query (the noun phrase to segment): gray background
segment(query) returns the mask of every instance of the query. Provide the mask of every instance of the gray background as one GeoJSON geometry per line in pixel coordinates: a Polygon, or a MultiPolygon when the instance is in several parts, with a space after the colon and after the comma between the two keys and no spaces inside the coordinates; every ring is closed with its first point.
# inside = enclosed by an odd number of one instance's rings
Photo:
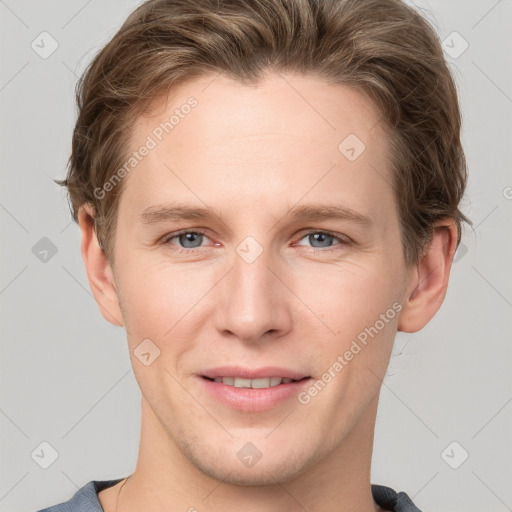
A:
{"type": "MultiPolygon", "coordinates": [[[[109,40],[138,2],[133,0],[0,1],[1,29],[0,99],[1,103],[1,187],[0,198],[1,254],[0,295],[1,306],[0,511],[31,511],[66,500],[88,481],[124,477],[133,471],[137,456],[140,414],[140,393],[131,369],[123,329],[111,326],[101,316],[92,297],[81,258],[79,229],[71,220],[64,193],[51,179],[64,177],[75,118],[74,83],[94,54],[109,40]],[[44,59],[39,53],[51,50],[51,42],[44,30],[59,44],[53,54],[44,59]],[[40,467],[51,462],[51,449],[41,443],[48,442],[59,455],[47,469],[40,467]]],[[[466,229],[443,308],[425,330],[413,335],[399,334],[382,391],[376,431],[372,481],[406,491],[422,509],[439,511],[512,511],[512,432],[511,339],[512,285],[510,280],[512,191],[511,157],[512,65],[512,4],[511,0],[453,1],[415,2],[449,46],[452,55],[469,46],[460,56],[446,56],[458,84],[464,119],[463,137],[471,176],[463,210],[474,222],[474,231],[466,229]]]]}

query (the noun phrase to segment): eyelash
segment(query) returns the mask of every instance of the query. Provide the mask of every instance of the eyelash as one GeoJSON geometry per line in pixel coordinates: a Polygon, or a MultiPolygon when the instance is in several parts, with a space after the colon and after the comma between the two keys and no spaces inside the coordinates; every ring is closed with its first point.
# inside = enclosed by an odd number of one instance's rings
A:
{"type": "MultiPolygon", "coordinates": [[[[303,233],[299,241],[312,234],[323,234],[331,236],[339,241],[342,246],[350,244],[349,240],[329,231],[317,230],[310,230],[310,231],[303,233]]],[[[174,233],[172,233],[164,238],[162,242],[163,245],[175,245],[170,243],[171,240],[185,234],[191,233],[204,235],[204,236],[208,237],[205,231],[198,229],[192,230],[184,230],[174,233]]],[[[179,253],[186,253],[190,254],[202,248],[202,246],[194,248],[183,248],[175,246],[173,250],[179,253]]],[[[318,248],[310,247],[308,252],[314,251],[327,252],[333,252],[339,249],[339,247],[327,248],[318,248]]]]}

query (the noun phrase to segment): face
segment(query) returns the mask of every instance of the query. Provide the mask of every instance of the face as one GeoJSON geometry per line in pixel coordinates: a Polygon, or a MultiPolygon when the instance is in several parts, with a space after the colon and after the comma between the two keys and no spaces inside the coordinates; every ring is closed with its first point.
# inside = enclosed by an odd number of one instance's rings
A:
{"type": "Polygon", "coordinates": [[[119,206],[115,245],[115,282],[127,332],[133,368],[145,401],[143,412],[161,425],[169,451],[180,453],[202,472],[228,482],[251,485],[285,480],[301,474],[316,463],[336,452],[377,398],[391,352],[407,279],[400,237],[399,220],[386,151],[386,137],[373,104],[357,91],[310,76],[268,74],[258,87],[243,86],[221,76],[209,76],[180,87],[149,116],[137,119],[131,143],[133,152],[149,142],[151,148],[125,179],[119,206]],[[172,129],[157,128],[174,115],[172,129]]]}

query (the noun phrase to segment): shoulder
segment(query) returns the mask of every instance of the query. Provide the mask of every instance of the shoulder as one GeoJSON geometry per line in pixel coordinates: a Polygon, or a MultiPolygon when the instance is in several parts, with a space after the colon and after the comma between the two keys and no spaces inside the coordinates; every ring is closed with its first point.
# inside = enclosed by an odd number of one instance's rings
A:
{"type": "Polygon", "coordinates": [[[421,512],[421,510],[416,506],[408,495],[404,492],[397,492],[391,488],[382,485],[372,484],[371,486],[373,499],[383,510],[391,512],[421,512]]]}
{"type": "MultiPolygon", "coordinates": [[[[99,492],[120,482],[122,479],[98,481],[90,481],[76,492],[70,500],[38,511],[39,512],[103,512],[98,497],[99,492]]],[[[372,493],[375,503],[384,510],[391,512],[422,512],[412,501],[406,493],[402,492],[396,492],[392,488],[376,484],[372,484],[372,493]]]]}
{"type": "Polygon", "coordinates": [[[38,512],[103,512],[98,497],[99,492],[120,482],[123,479],[118,479],[114,480],[103,480],[105,481],[94,480],[89,482],[78,490],[68,501],[39,510],[38,512]]]}

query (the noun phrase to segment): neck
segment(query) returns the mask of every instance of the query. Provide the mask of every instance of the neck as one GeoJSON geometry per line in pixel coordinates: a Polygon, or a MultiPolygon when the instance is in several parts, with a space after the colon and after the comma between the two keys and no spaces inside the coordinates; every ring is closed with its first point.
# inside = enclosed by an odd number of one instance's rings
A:
{"type": "Polygon", "coordinates": [[[317,461],[293,479],[285,481],[274,480],[273,484],[257,486],[241,486],[219,481],[198,469],[179,449],[165,431],[146,401],[142,397],[142,419],[139,455],[135,471],[123,489],[117,512],[132,512],[139,510],[154,512],[163,508],[189,511],[228,512],[243,510],[249,512],[302,512],[306,510],[320,510],[336,512],[372,512],[379,511],[371,496],[370,469],[374,431],[378,400],[377,396],[339,446],[326,457],[317,461]]]}

